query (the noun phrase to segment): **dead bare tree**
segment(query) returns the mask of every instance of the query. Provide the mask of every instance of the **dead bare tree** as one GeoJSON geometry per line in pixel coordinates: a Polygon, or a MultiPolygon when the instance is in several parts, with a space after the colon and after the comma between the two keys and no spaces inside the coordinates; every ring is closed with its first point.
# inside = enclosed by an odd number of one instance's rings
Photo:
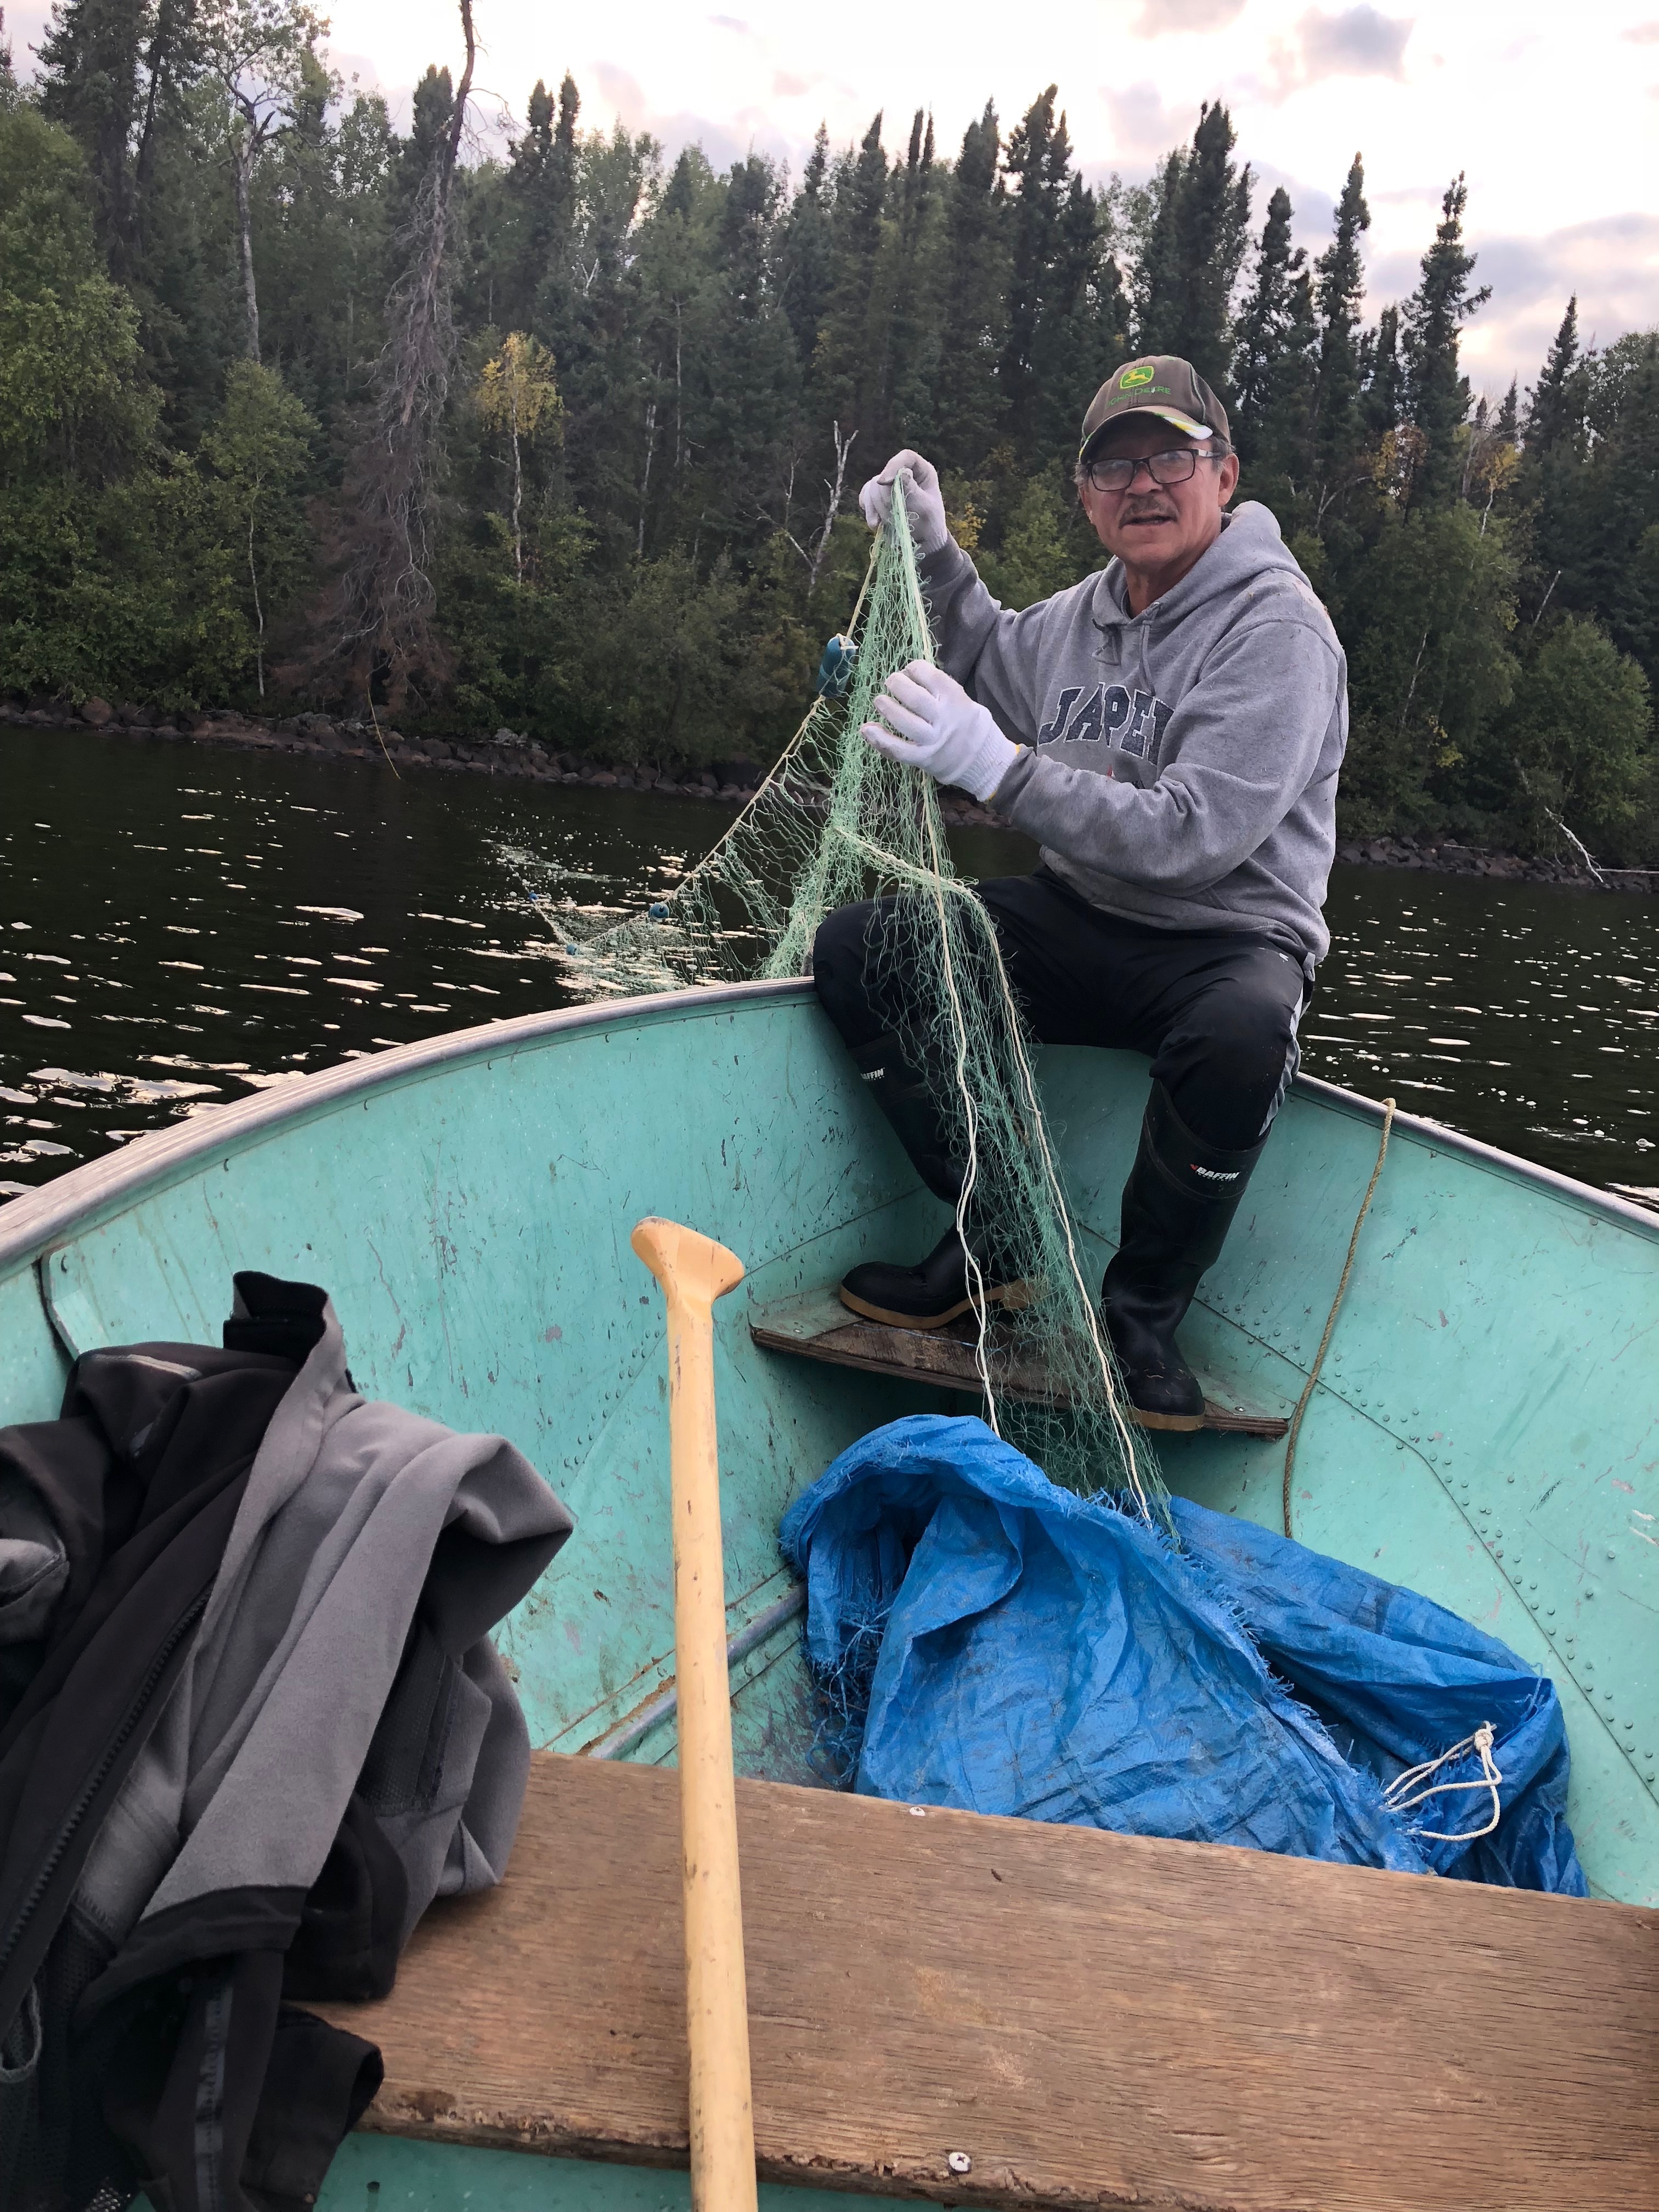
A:
{"type": "Polygon", "coordinates": [[[260,357],[259,319],[252,240],[252,188],[253,179],[270,142],[290,126],[304,80],[305,65],[330,25],[301,0],[208,0],[198,18],[198,36],[209,68],[220,82],[228,106],[228,143],[233,180],[246,331],[246,352],[256,362],[260,357]]]}
{"type": "Polygon", "coordinates": [[[447,249],[453,184],[477,58],[471,0],[459,0],[466,57],[448,125],[418,190],[402,270],[387,301],[388,337],[375,370],[374,435],[365,442],[354,489],[352,534],[339,574],[332,630],[333,657],[345,663],[356,689],[368,690],[375,673],[382,675],[394,706],[422,671],[441,674],[444,659],[432,629],[431,533],[441,455],[441,432],[456,358],[447,249]]]}
{"type": "Polygon", "coordinates": [[[809,568],[808,589],[810,593],[816,586],[842,501],[850,448],[858,434],[854,430],[843,437],[837,420],[831,427],[836,464],[833,483],[829,483],[830,498],[823,524],[816,542],[809,568]]]}

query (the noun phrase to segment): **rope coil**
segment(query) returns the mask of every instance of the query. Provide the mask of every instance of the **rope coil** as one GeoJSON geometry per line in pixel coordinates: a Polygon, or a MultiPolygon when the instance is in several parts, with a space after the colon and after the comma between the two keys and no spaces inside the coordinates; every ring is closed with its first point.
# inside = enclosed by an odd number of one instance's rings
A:
{"type": "Polygon", "coordinates": [[[1482,1827],[1454,1833],[1416,1824],[1408,1827],[1409,1834],[1442,1841],[1468,1842],[1492,1833],[1498,1825],[1502,1809],[1498,1787],[1504,1779],[1493,1758],[1494,1732],[1492,1723],[1485,1722],[1469,1736],[1455,1744],[1437,1758],[1401,1771],[1382,1793],[1389,1811],[1401,1815],[1435,1797],[1473,1791],[1489,1790],[1492,1801],[1491,1817],[1482,1827]],[[1472,1753],[1479,1754],[1482,1769],[1480,1778],[1462,1782],[1430,1783],[1428,1778],[1452,1762],[1472,1753]]]}

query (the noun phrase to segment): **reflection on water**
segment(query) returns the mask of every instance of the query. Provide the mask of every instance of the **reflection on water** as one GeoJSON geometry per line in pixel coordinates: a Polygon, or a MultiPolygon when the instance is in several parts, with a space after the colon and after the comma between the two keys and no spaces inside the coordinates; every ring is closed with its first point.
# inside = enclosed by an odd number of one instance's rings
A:
{"type": "Polygon", "coordinates": [[[1659,902],[1646,899],[1342,866],[1334,873],[1328,909],[1334,944],[1302,1028],[1307,1070],[1376,1097],[1391,1092],[1403,1107],[1589,1182],[1659,1183],[1655,1072],[1659,1034],[1659,902]]]}
{"type": "MultiPolygon", "coordinates": [[[[730,817],[713,804],[420,771],[398,781],[385,767],[151,744],[73,732],[0,732],[0,1195],[15,1194],[145,1130],[383,1047],[564,1003],[556,935],[528,896],[553,863],[586,908],[632,908],[660,896],[730,817]]],[[[1659,904],[1356,867],[1338,869],[1328,906],[1334,945],[1303,1029],[1306,1068],[1593,1182],[1656,1182],[1653,1066],[1659,1015],[1659,904]]],[[[963,868],[985,877],[1031,865],[1024,840],[981,830],[953,839],[963,868]]]]}

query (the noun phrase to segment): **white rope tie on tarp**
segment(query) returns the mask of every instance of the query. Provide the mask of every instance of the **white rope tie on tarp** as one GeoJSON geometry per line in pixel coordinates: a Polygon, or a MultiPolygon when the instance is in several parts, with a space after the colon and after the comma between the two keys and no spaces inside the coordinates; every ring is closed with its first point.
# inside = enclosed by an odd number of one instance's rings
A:
{"type": "Polygon", "coordinates": [[[1484,1723],[1472,1734],[1435,1759],[1406,1770],[1395,1778],[1383,1793],[1386,1804],[1395,1814],[1406,1814],[1437,1796],[1469,1791],[1491,1791],[1492,1815],[1484,1826],[1455,1834],[1421,1826],[1409,1826],[1408,1832],[1439,1840],[1471,1841],[1489,1834],[1498,1826],[1501,1810],[1499,1787],[1504,1778],[1493,1759],[1494,1731],[1491,1723],[1484,1723]],[[1471,1753],[1479,1753],[1483,1771],[1480,1778],[1462,1782],[1431,1783],[1429,1778],[1451,1763],[1471,1753]]]}

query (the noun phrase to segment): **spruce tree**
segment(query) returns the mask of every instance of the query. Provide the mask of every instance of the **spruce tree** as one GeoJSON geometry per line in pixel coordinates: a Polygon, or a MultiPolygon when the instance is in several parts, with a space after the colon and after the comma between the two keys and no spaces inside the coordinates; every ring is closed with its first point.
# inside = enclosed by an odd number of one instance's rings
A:
{"type": "Polygon", "coordinates": [[[1287,532],[1295,525],[1311,526],[1319,519],[1320,495],[1316,477],[1315,447],[1321,333],[1313,277],[1300,248],[1291,256],[1279,347],[1268,369],[1259,447],[1261,471],[1279,481],[1285,490],[1279,495],[1279,520],[1287,532]]]}
{"type": "Polygon", "coordinates": [[[785,227],[780,276],[782,302],[794,334],[798,359],[804,365],[811,363],[829,296],[831,276],[833,211],[827,126],[821,121],[785,227]]]}
{"type": "Polygon", "coordinates": [[[706,447],[723,458],[709,485],[711,521],[733,539],[765,525],[771,514],[771,494],[797,404],[798,369],[793,331],[778,301],[775,270],[775,228],[781,194],[779,178],[768,157],[752,153],[728,173],[716,249],[720,277],[711,301],[714,309],[706,360],[706,390],[700,425],[706,447]]]}
{"type": "Polygon", "coordinates": [[[940,466],[965,471],[981,465],[1000,435],[1005,402],[997,368],[1006,341],[1006,202],[999,173],[1000,149],[998,115],[988,100],[980,119],[969,125],[948,186],[940,346],[929,448],[940,466]]]}
{"type": "Polygon", "coordinates": [[[1170,152],[1145,191],[1152,210],[1141,240],[1133,280],[1137,348],[1142,354],[1170,351],[1178,331],[1183,278],[1180,249],[1178,210],[1186,174],[1186,153],[1178,148],[1170,152]]]}
{"type": "Polygon", "coordinates": [[[1525,433],[1528,459],[1540,463],[1563,444],[1583,447],[1590,379],[1580,354],[1576,294],[1570,300],[1539,380],[1528,394],[1525,433]]]}
{"type": "Polygon", "coordinates": [[[1419,283],[1404,307],[1402,346],[1407,418],[1419,434],[1420,448],[1413,497],[1439,504],[1454,496],[1460,480],[1459,434],[1468,418],[1471,389],[1458,364],[1462,324],[1490,297],[1490,286],[1474,291],[1469,285],[1476,258],[1464,246],[1462,224],[1468,194],[1462,172],[1447,189],[1434,241],[1423,258],[1419,283]]]}
{"type": "Polygon", "coordinates": [[[133,0],[59,0],[40,46],[40,105],[47,118],[65,127],[83,149],[93,183],[94,220],[100,243],[112,263],[124,272],[131,259],[135,219],[132,147],[141,113],[141,73],[146,14],[133,0]]]}
{"type": "Polygon", "coordinates": [[[885,333],[871,326],[882,319],[873,313],[889,173],[881,139],[883,115],[877,112],[854,156],[838,167],[832,237],[832,277],[811,379],[814,441],[827,445],[832,418],[843,432],[864,435],[866,451],[872,441],[879,389],[878,365],[872,368],[872,352],[878,352],[885,333]]]}
{"type": "Polygon", "coordinates": [[[1363,435],[1359,404],[1361,375],[1358,340],[1364,283],[1359,242],[1371,220],[1364,194],[1364,169],[1360,154],[1355,153],[1335,214],[1332,242],[1314,264],[1315,295],[1320,325],[1317,386],[1314,404],[1316,461],[1322,482],[1322,501],[1336,495],[1353,472],[1363,435]]]}
{"type": "Polygon", "coordinates": [[[913,120],[905,166],[898,182],[896,232],[890,244],[884,280],[890,296],[883,383],[886,426],[895,441],[911,445],[925,434],[931,418],[931,396],[939,348],[936,232],[939,215],[939,184],[932,116],[918,109],[913,120]]]}
{"type": "Polygon", "coordinates": [[[1187,359],[1224,399],[1230,396],[1233,294],[1248,246],[1252,173],[1231,161],[1236,137],[1228,110],[1221,103],[1204,105],[1190,149],[1169,156],[1155,187],[1157,204],[1140,270],[1139,343],[1142,352],[1174,354],[1187,359]]]}
{"type": "Polygon", "coordinates": [[[1083,416],[1096,391],[1123,356],[1121,283],[1115,263],[1103,254],[1099,207],[1094,192],[1073,172],[1057,228],[1052,265],[1034,340],[1034,369],[1038,404],[1037,443],[1041,456],[1074,453],[1083,416]]]}
{"type": "Polygon", "coordinates": [[[1252,286],[1238,318],[1232,369],[1233,408],[1231,417],[1236,447],[1245,465],[1256,459],[1261,432],[1267,409],[1272,369],[1282,346],[1291,279],[1292,256],[1291,240],[1292,203],[1284,186],[1278,186],[1272,194],[1257,248],[1252,286]]]}
{"type": "Polygon", "coordinates": [[[1393,303],[1382,308],[1376,331],[1366,333],[1361,346],[1362,416],[1368,438],[1376,442],[1399,426],[1403,400],[1403,374],[1400,354],[1400,309],[1393,303]]]}
{"type": "Polygon", "coordinates": [[[1007,331],[1000,371],[1008,429],[1019,453],[1029,457],[1041,441],[1042,410],[1039,386],[1040,326],[1054,290],[1062,215],[1071,177],[1071,148],[1065,115],[1055,116],[1056,86],[1051,84],[1032,106],[1009,138],[1004,167],[1015,182],[1011,213],[1011,251],[1007,331]]]}

